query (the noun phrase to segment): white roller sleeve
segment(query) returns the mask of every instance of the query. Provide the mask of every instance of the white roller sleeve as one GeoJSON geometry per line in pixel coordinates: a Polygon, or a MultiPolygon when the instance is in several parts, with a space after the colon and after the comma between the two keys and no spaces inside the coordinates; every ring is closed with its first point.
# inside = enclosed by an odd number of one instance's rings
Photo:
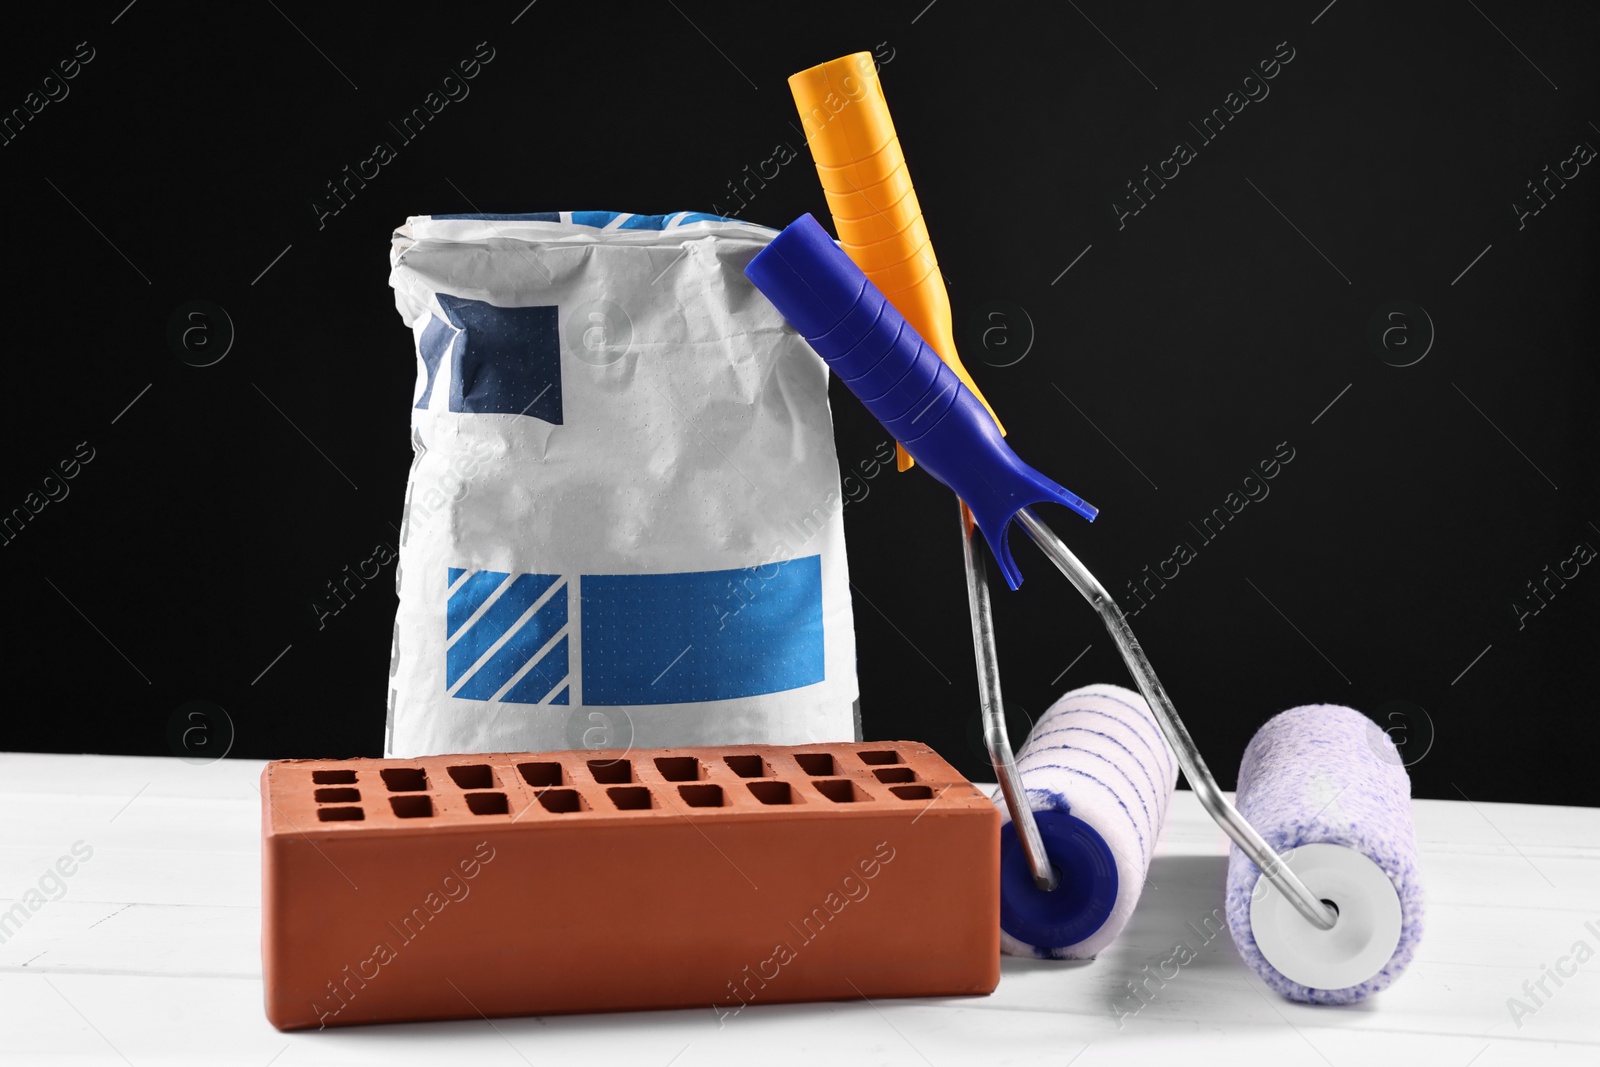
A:
{"type": "MultiPolygon", "coordinates": [[[[1140,896],[1178,777],[1176,761],[1143,697],[1115,684],[1085,686],[1061,696],[1039,721],[1016,759],[1033,811],[1069,812],[1098,831],[1114,857],[1118,881],[1117,894],[1110,915],[1096,931],[1074,944],[1052,948],[1026,944],[1002,930],[1002,948],[1007,954],[1067,959],[1089,959],[1111,944],[1127,923],[1140,896]]],[[[998,792],[995,797],[1007,824],[1011,821],[998,792]]]]}

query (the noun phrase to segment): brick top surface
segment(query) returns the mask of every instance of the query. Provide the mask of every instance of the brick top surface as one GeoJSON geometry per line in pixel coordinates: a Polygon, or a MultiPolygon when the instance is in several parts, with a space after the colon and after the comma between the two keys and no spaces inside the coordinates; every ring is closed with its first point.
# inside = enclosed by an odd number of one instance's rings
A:
{"type": "Polygon", "coordinates": [[[261,776],[268,833],[324,834],[431,833],[478,825],[513,822],[534,831],[541,826],[685,816],[696,822],[817,816],[920,816],[994,811],[990,800],[928,746],[919,742],[896,741],[791,746],[745,745],[644,750],[608,750],[448,755],[410,759],[282,760],[269,763],[261,776]]]}

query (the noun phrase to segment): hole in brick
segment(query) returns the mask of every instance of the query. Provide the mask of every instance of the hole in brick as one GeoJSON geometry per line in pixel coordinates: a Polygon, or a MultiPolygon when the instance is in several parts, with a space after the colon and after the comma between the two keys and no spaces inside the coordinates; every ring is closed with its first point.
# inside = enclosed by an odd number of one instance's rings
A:
{"type": "Polygon", "coordinates": [[[356,807],[338,807],[336,808],[319,808],[317,812],[320,821],[361,821],[365,819],[363,809],[356,807]]]}
{"type": "Polygon", "coordinates": [[[397,796],[389,798],[390,805],[395,815],[400,818],[425,818],[430,817],[434,814],[431,798],[425,795],[397,796]]]}
{"type": "Polygon", "coordinates": [[[843,779],[830,780],[813,782],[814,787],[826,798],[836,803],[846,803],[869,800],[869,795],[859,789],[850,781],[843,779]]]}
{"type": "Polygon", "coordinates": [[[553,813],[571,813],[586,810],[586,805],[581,794],[571,789],[550,789],[538,795],[539,801],[545,809],[553,813]]]}
{"type": "Polygon", "coordinates": [[[492,769],[487,765],[472,765],[452,766],[448,768],[449,775],[458,787],[464,790],[481,789],[492,789],[496,786],[492,769]]]}
{"type": "Polygon", "coordinates": [[[314,798],[317,803],[346,802],[353,802],[361,800],[359,790],[354,788],[319,788],[314,791],[314,798]]]}
{"type": "Polygon", "coordinates": [[[356,773],[352,770],[317,770],[312,772],[312,779],[314,783],[319,785],[352,784],[356,782],[356,773]]]}
{"type": "Polygon", "coordinates": [[[827,753],[798,753],[793,757],[804,773],[813,776],[819,776],[832,775],[836,773],[834,756],[827,753]]]}
{"type": "Polygon", "coordinates": [[[648,809],[653,806],[652,796],[648,788],[641,786],[611,787],[607,793],[615,807],[621,810],[637,810],[648,809]]]}
{"type": "Polygon", "coordinates": [[[857,752],[862,762],[871,765],[898,764],[903,762],[899,753],[893,750],[870,750],[857,752]]]}
{"type": "Polygon", "coordinates": [[[694,781],[700,777],[700,765],[697,758],[689,756],[681,757],[657,757],[654,762],[658,771],[664,779],[675,782],[694,781]]]}
{"type": "Polygon", "coordinates": [[[750,754],[724,755],[724,762],[735,774],[742,778],[762,778],[766,773],[763,760],[759,755],[750,754]]]}
{"type": "Polygon", "coordinates": [[[874,775],[881,783],[896,783],[911,782],[916,780],[915,772],[910,767],[887,767],[875,769],[874,775]]]}
{"type": "Polygon", "coordinates": [[[724,796],[721,786],[713,784],[702,784],[698,785],[679,785],[679,792],[685,803],[692,807],[719,807],[724,806],[724,796]]]}
{"type": "Polygon", "coordinates": [[[794,803],[793,792],[789,783],[781,781],[763,781],[761,782],[748,782],[747,787],[753,796],[762,804],[773,805],[788,805],[794,803]]]}
{"type": "Polygon", "coordinates": [[[510,813],[506,794],[497,792],[466,793],[466,799],[469,810],[476,815],[500,815],[510,813]]]}
{"type": "Polygon", "coordinates": [[[427,789],[427,778],[424,768],[402,767],[398,768],[385,768],[379,772],[388,790],[392,792],[406,792],[421,791],[427,789]]]}
{"type": "Polygon", "coordinates": [[[890,792],[901,799],[906,800],[929,800],[934,796],[931,787],[924,785],[899,785],[891,787],[890,792]]]}
{"type": "Polygon", "coordinates": [[[618,759],[616,760],[592,760],[587,762],[591,775],[597,783],[606,784],[628,783],[633,781],[631,761],[618,759]]]}
{"type": "Polygon", "coordinates": [[[537,788],[542,788],[562,785],[563,779],[561,763],[553,762],[537,762],[518,764],[518,770],[528,785],[537,788]]]}

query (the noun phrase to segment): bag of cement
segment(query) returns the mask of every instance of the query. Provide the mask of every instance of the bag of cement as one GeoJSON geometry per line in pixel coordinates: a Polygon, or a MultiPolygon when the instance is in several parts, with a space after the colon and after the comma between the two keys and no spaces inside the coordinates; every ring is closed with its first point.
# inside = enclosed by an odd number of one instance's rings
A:
{"type": "Polygon", "coordinates": [[[840,489],[823,363],[740,273],[775,231],[713,216],[564,213],[414,216],[393,237],[390,281],[418,353],[411,436],[415,453],[405,499],[386,749],[388,755],[749,743],[798,743],[854,739],[857,684],[840,489]]]}

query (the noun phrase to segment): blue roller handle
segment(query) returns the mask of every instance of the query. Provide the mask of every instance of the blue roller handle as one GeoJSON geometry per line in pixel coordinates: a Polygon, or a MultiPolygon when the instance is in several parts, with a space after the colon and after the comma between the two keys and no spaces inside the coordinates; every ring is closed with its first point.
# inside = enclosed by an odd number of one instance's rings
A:
{"type": "Polygon", "coordinates": [[[1061,503],[1093,522],[1098,510],[1021,461],[1006,443],[984,406],[808,213],[783,230],[745,269],[745,274],[924,469],[953,490],[967,504],[1013,590],[1023,580],[1006,544],[1009,524],[1019,509],[1041,502],[1061,503]]]}

